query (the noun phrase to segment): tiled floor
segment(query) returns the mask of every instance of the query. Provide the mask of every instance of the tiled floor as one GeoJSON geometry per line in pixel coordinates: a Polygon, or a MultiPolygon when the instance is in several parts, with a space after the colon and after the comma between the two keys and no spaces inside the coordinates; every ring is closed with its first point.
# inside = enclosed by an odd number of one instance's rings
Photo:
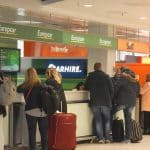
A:
{"type": "Polygon", "coordinates": [[[148,136],[144,136],[142,141],[139,143],[127,143],[129,144],[123,143],[119,143],[103,144],[78,144],[76,150],[150,150],[150,135],[146,135],[148,136]]]}
{"type": "MultiPolygon", "coordinates": [[[[119,143],[103,144],[93,144],[89,143],[83,144],[78,144],[76,148],[76,150],[150,150],[150,135],[146,135],[148,136],[144,136],[142,141],[139,143],[127,143],[129,144],[123,143],[119,143]]],[[[4,149],[7,150],[27,150],[27,148],[19,147],[21,148],[14,148],[4,149]]],[[[40,150],[40,148],[37,148],[37,150],[40,150]]]]}

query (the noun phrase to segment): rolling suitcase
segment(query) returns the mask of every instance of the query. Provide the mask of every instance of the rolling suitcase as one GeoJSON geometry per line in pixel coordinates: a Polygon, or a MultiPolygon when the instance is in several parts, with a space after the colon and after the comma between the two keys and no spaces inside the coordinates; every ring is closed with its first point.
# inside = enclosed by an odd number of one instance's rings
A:
{"type": "Polygon", "coordinates": [[[76,115],[72,113],[56,113],[52,115],[51,115],[49,119],[48,139],[48,144],[49,150],[74,150],[76,146],[76,115]]]}
{"type": "Polygon", "coordinates": [[[121,119],[114,119],[112,125],[112,138],[114,142],[120,142],[124,140],[124,129],[123,120],[121,119]]]}
{"type": "Polygon", "coordinates": [[[141,141],[142,139],[142,130],[140,124],[136,121],[132,119],[131,122],[131,142],[133,143],[137,143],[141,141]]]}

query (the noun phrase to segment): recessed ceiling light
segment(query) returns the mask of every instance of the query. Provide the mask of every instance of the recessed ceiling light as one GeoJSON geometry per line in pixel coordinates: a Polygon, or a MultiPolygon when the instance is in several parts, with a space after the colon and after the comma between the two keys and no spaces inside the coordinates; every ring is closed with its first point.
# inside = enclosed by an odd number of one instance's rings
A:
{"type": "Polygon", "coordinates": [[[82,6],[87,7],[92,7],[94,5],[90,4],[85,4],[82,6]]]}
{"type": "Polygon", "coordinates": [[[139,17],[140,20],[147,20],[149,18],[145,17],[139,17]]]}
{"type": "Polygon", "coordinates": [[[86,7],[92,7],[93,5],[93,0],[83,0],[83,6],[86,7]]]}

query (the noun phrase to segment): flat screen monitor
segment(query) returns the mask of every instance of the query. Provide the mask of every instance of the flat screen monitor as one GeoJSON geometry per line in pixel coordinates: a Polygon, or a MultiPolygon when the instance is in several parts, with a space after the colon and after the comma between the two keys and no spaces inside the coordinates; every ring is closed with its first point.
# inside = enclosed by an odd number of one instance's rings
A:
{"type": "Polygon", "coordinates": [[[15,48],[1,48],[0,46],[0,70],[4,72],[19,72],[20,70],[20,50],[15,48]]]}

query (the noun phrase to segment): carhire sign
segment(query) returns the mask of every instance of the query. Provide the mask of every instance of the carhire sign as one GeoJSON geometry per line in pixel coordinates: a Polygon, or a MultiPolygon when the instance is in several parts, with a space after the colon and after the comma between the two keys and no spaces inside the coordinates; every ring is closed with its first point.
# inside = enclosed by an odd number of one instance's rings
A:
{"type": "Polygon", "coordinates": [[[60,72],[64,78],[82,78],[86,77],[87,73],[87,59],[61,59],[57,60],[53,59],[33,59],[32,62],[33,67],[35,67],[39,72],[40,73],[44,73],[45,69],[48,68],[56,68],[56,70],[60,72]]]}

